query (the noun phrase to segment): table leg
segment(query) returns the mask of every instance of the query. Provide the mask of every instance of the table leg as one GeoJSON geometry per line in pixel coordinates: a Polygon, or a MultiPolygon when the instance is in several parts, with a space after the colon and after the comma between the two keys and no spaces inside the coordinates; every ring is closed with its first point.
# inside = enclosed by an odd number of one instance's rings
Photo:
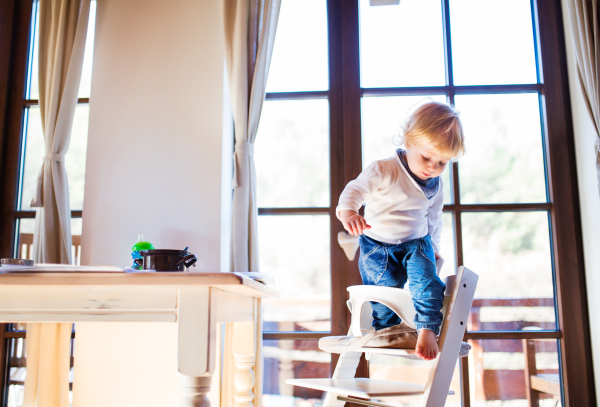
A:
{"type": "Polygon", "coordinates": [[[216,317],[216,295],[212,288],[206,287],[181,287],[179,292],[178,339],[178,369],[181,374],[181,383],[184,397],[179,406],[184,407],[210,407],[210,402],[206,395],[210,390],[212,375],[215,369],[216,337],[217,322],[216,317]]]}
{"type": "Polygon", "coordinates": [[[182,376],[181,375],[181,381],[182,391],[184,395],[180,405],[180,407],[209,407],[212,405],[206,395],[210,390],[212,376],[196,377],[182,376]]]}
{"type": "Polygon", "coordinates": [[[235,401],[235,407],[253,407],[254,405],[253,401],[255,397],[253,390],[255,383],[255,374],[253,369],[255,364],[255,353],[245,355],[241,355],[234,353],[234,362],[236,367],[234,379],[235,391],[234,399],[235,401]]]}

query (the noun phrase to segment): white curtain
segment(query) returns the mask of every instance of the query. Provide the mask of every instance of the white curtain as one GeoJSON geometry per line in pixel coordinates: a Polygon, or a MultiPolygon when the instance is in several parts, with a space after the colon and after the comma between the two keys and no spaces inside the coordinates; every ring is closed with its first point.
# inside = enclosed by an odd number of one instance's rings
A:
{"type": "Polygon", "coordinates": [[[281,0],[224,0],[224,22],[226,46],[226,60],[231,100],[234,119],[235,138],[232,219],[232,271],[259,271],[258,263],[257,230],[256,177],[254,161],[254,144],[265,93],[268,72],[273,48],[281,0]]]}
{"type": "MultiPolygon", "coordinates": [[[[30,206],[37,208],[32,258],[38,263],[70,263],[71,255],[70,207],[67,175],[64,161],[69,145],[73,119],[81,76],[91,0],[39,0],[39,101],[45,144],[45,157],[38,178],[37,191],[30,206]]],[[[68,407],[69,346],[71,331],[71,324],[27,324],[27,374],[23,407],[68,407]]]]}
{"type": "MultiPolygon", "coordinates": [[[[568,0],[568,6],[574,42],[574,47],[577,63],[577,69],[581,87],[588,110],[596,129],[597,135],[600,134],[600,62],[597,58],[600,58],[600,18],[597,0],[568,0]]],[[[594,147],[596,158],[596,166],[599,190],[600,190],[600,138],[597,137],[594,147]]]]}
{"type": "MultiPolygon", "coordinates": [[[[256,177],[254,158],[254,145],[264,98],[269,67],[272,54],[280,8],[282,0],[223,0],[226,61],[232,107],[234,119],[235,145],[233,160],[234,170],[232,216],[232,271],[259,271],[257,226],[256,177]]],[[[231,355],[233,350],[240,351],[232,336],[242,335],[248,338],[249,332],[245,334],[239,331],[244,329],[256,332],[257,325],[262,323],[260,316],[260,299],[256,303],[257,317],[252,325],[241,324],[234,330],[231,325],[226,331],[224,355],[222,407],[233,407],[234,399],[232,379],[235,369],[231,355]]],[[[255,353],[256,357],[254,395],[262,393],[262,336],[256,335],[252,349],[243,350],[255,353]]],[[[261,405],[260,397],[253,400],[257,407],[261,405]]]]}

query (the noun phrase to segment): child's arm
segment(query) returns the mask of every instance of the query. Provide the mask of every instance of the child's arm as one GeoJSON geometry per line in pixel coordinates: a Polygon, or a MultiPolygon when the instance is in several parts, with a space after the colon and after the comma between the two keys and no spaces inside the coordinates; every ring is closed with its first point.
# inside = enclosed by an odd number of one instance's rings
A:
{"type": "Polygon", "coordinates": [[[340,196],[338,205],[336,209],[337,216],[343,224],[345,229],[350,233],[356,236],[362,234],[364,230],[371,228],[362,216],[358,215],[358,211],[362,205],[369,201],[373,192],[379,188],[383,175],[383,169],[381,164],[376,161],[368,166],[356,179],[348,183],[340,196]]]}
{"type": "Polygon", "coordinates": [[[343,224],[344,228],[350,233],[356,236],[363,234],[363,230],[372,228],[366,222],[366,220],[355,212],[351,210],[344,209],[339,212],[339,218],[343,224]]]}

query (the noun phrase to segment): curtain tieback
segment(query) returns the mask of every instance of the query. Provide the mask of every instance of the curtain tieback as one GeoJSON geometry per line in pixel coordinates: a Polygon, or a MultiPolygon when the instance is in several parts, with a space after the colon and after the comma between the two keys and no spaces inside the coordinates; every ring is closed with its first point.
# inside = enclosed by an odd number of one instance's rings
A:
{"type": "Polygon", "coordinates": [[[233,175],[232,188],[234,189],[241,185],[240,184],[238,178],[238,166],[239,164],[238,155],[244,155],[250,157],[254,157],[254,144],[246,141],[237,141],[235,145],[233,157],[233,175]]]}
{"type": "Polygon", "coordinates": [[[49,153],[43,158],[44,164],[42,166],[38,175],[36,192],[33,197],[31,202],[30,207],[34,208],[43,206],[43,193],[44,165],[47,163],[56,162],[60,162],[64,163],[65,159],[65,155],[61,153],[49,153]]]}
{"type": "Polygon", "coordinates": [[[48,153],[44,158],[44,162],[48,162],[46,161],[53,162],[64,162],[65,160],[65,155],[60,153],[48,153]]]}
{"type": "Polygon", "coordinates": [[[254,144],[246,141],[240,141],[235,143],[235,153],[239,153],[252,157],[254,156],[254,144]]]}

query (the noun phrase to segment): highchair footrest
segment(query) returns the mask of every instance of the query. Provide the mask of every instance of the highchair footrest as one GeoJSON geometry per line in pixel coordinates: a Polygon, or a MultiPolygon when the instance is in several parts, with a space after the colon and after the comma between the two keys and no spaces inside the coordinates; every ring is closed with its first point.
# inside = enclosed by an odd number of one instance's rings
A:
{"type": "Polygon", "coordinates": [[[289,379],[285,382],[291,385],[329,392],[345,396],[349,396],[365,398],[380,397],[390,397],[420,395],[424,393],[425,386],[417,384],[392,381],[369,379],[365,378],[339,379],[324,378],[320,379],[289,379]]]}
{"type": "Polygon", "coordinates": [[[338,396],[337,395],[337,400],[341,401],[350,402],[355,404],[368,406],[379,407],[396,407],[389,404],[386,404],[370,400],[366,400],[352,397],[338,396]]]}
{"type": "Polygon", "coordinates": [[[374,401],[368,400],[358,399],[354,397],[349,397],[339,396],[336,398],[340,401],[346,401],[350,403],[358,404],[362,406],[384,407],[396,407],[389,404],[385,404],[374,401]]]}

